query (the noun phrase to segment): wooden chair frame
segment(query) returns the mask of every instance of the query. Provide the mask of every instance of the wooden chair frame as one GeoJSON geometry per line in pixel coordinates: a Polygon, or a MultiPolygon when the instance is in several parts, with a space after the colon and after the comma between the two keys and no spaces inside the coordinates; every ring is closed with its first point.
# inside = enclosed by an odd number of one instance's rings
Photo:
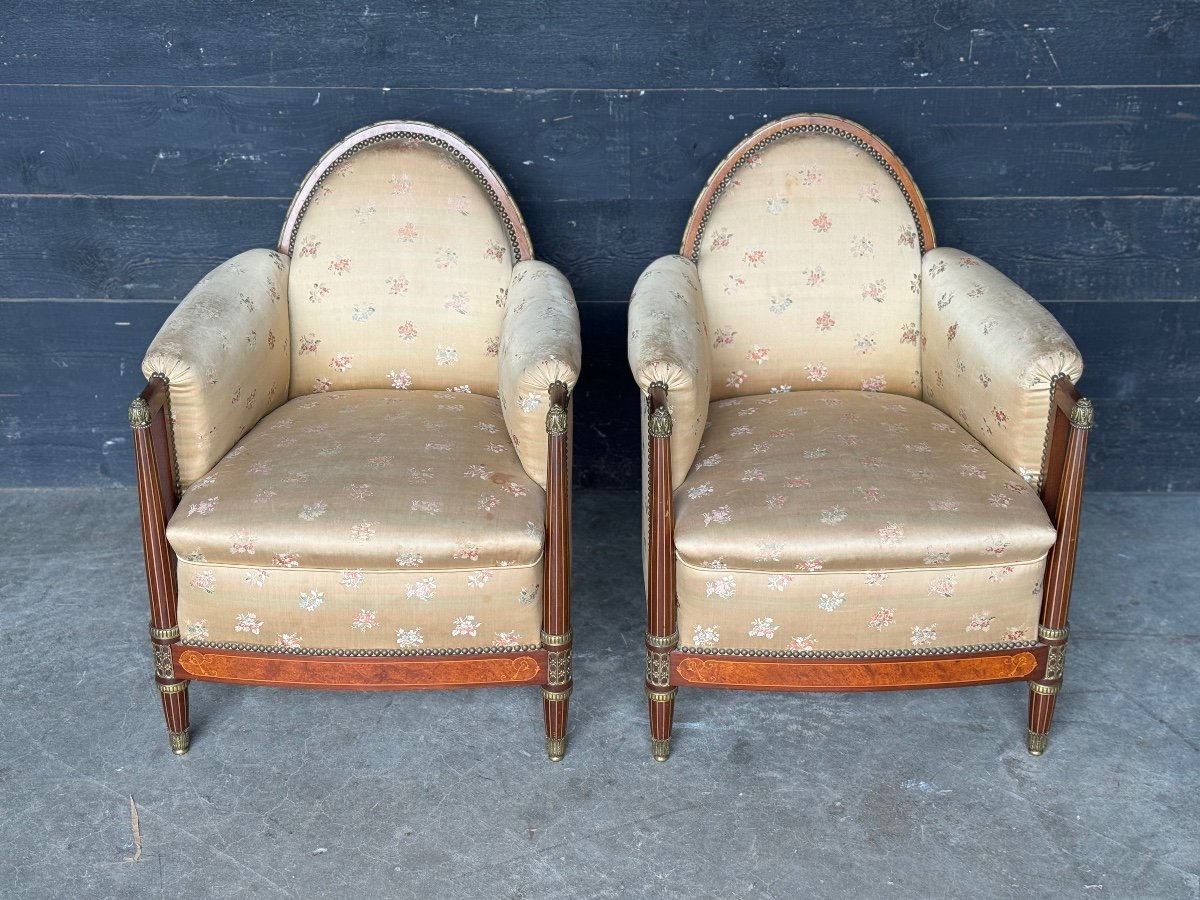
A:
{"type": "MultiPolygon", "coordinates": [[[[170,419],[170,386],[166,375],[155,373],[128,409],[132,431],[148,592],[155,681],[160,693],[171,750],[177,754],[186,754],[190,744],[188,688],[191,681],[344,690],[397,690],[524,685],[541,685],[547,752],[552,761],[565,755],[567,718],[572,687],[571,662],[573,640],[570,616],[570,393],[562,382],[551,384],[546,422],[548,455],[540,649],[507,652],[461,653],[446,651],[399,656],[311,655],[263,651],[235,651],[182,645],[178,617],[177,557],[166,539],[166,527],[181,498],[170,419]]],[[[279,251],[286,254],[311,193],[339,160],[368,143],[414,134],[442,147],[469,164],[507,224],[516,259],[532,258],[531,242],[520,213],[505,186],[479,153],[455,135],[423,122],[386,122],[355,132],[326,153],[306,178],[290,208],[279,240],[279,251]]]]}

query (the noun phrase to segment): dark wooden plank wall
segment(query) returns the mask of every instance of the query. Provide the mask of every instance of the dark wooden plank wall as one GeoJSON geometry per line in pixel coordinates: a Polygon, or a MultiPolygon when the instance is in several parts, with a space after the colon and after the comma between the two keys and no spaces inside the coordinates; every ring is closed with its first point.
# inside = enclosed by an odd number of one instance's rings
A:
{"type": "Polygon", "coordinates": [[[140,355],[168,312],[207,269],[244,248],[273,245],[286,204],[299,180],[323,150],[353,128],[384,118],[423,118],[456,130],[482,150],[510,185],[529,221],[538,255],[561,267],[575,284],[585,330],[585,374],[577,395],[576,478],[583,485],[631,487],[638,483],[637,399],[624,360],[625,303],[637,274],[655,256],[675,250],[692,201],[712,168],[741,136],[769,119],[799,111],[829,111],[863,122],[896,148],[929,198],[941,242],[981,254],[1033,291],[1072,332],[1089,362],[1083,386],[1099,409],[1089,480],[1099,489],[1200,490],[1200,36],[1200,5],[1194,0],[999,3],[959,0],[894,4],[727,0],[723,4],[590,2],[348,4],[299,0],[213,5],[122,0],[25,0],[0,26],[0,486],[128,484],[133,478],[124,408],[140,385],[140,355]]]}

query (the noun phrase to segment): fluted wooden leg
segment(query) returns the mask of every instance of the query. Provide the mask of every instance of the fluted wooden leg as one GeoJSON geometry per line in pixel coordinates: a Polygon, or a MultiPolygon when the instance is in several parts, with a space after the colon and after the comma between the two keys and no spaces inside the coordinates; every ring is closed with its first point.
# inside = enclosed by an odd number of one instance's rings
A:
{"type": "Polygon", "coordinates": [[[1052,719],[1059,685],[1046,685],[1033,681],[1030,685],[1030,695],[1027,740],[1028,752],[1032,755],[1040,755],[1045,751],[1048,741],[1048,734],[1052,719]]]}
{"type": "Polygon", "coordinates": [[[669,758],[675,699],[677,688],[671,688],[664,691],[647,690],[653,754],[656,760],[662,762],[669,758]]]}
{"type": "Polygon", "coordinates": [[[546,688],[543,692],[543,706],[545,722],[547,755],[551,761],[559,761],[565,756],[566,740],[566,727],[571,689],[559,691],[546,688]]]}
{"type": "Polygon", "coordinates": [[[180,755],[187,753],[190,742],[189,711],[188,704],[188,681],[178,681],[169,683],[159,683],[158,687],[161,693],[162,705],[167,728],[170,747],[175,754],[180,755]]]}

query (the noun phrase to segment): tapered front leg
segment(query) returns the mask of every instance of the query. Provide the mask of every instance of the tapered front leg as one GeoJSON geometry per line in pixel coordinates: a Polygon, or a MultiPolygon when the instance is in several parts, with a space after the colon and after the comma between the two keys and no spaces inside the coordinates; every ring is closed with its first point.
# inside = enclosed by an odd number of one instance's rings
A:
{"type": "Polygon", "coordinates": [[[569,392],[564,384],[556,382],[550,386],[550,409],[547,416],[548,456],[546,495],[546,548],[544,554],[542,644],[547,652],[547,682],[542,691],[547,755],[551,761],[559,761],[565,756],[567,719],[572,688],[572,634],[570,622],[570,437],[569,392]]]}
{"type": "Polygon", "coordinates": [[[672,423],[668,407],[666,385],[653,384],[646,399],[648,446],[648,516],[646,667],[645,685],[648,701],[653,756],[660,762],[669,759],[674,706],[677,689],[671,684],[670,654],[678,645],[671,491],[670,439],[672,423]]]}
{"type": "Polygon", "coordinates": [[[1056,426],[1065,418],[1067,431],[1060,470],[1051,477],[1042,494],[1059,534],[1048,558],[1043,605],[1038,633],[1039,642],[1048,646],[1046,667],[1039,677],[1030,681],[1027,747],[1030,754],[1041,755],[1047,747],[1049,731],[1063,678],[1068,636],[1067,618],[1074,572],[1088,438],[1094,423],[1093,407],[1090,401],[1077,395],[1068,382],[1056,388],[1056,426]]]}

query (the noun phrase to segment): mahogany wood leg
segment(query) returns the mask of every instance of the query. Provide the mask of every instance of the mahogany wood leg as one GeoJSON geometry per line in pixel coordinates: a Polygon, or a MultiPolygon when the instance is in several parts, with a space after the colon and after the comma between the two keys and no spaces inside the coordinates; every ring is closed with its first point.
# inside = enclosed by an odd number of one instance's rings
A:
{"type": "Polygon", "coordinates": [[[660,762],[666,761],[670,755],[670,746],[675,700],[677,689],[673,687],[665,691],[647,690],[652,746],[655,759],[660,762]]]}
{"type": "Polygon", "coordinates": [[[1039,682],[1031,682],[1027,740],[1028,752],[1032,755],[1039,756],[1045,751],[1048,741],[1048,734],[1057,698],[1058,685],[1044,685],[1039,682]]]}
{"type": "Polygon", "coordinates": [[[158,687],[160,691],[170,747],[173,753],[180,756],[188,752],[190,741],[189,713],[188,704],[188,681],[178,681],[170,683],[159,682],[158,687]]]}
{"type": "Polygon", "coordinates": [[[566,727],[571,689],[559,691],[543,688],[543,707],[545,722],[547,755],[551,761],[559,761],[565,756],[566,740],[566,727]]]}

